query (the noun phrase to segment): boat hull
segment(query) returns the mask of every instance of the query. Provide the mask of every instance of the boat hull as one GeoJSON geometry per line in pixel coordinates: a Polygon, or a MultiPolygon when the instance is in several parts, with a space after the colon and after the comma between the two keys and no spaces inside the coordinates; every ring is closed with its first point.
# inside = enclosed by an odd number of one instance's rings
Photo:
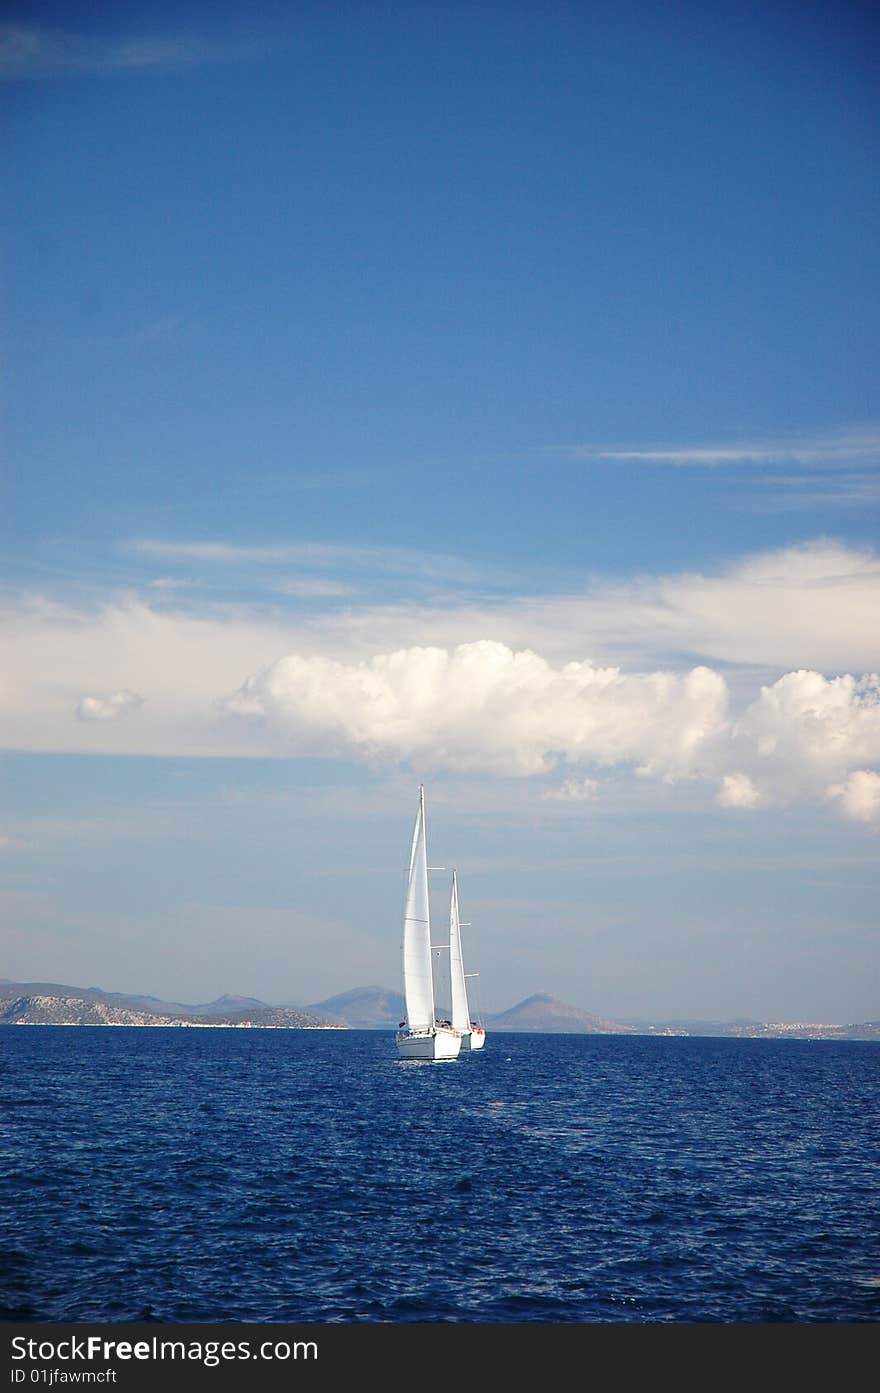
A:
{"type": "Polygon", "coordinates": [[[472,1052],[483,1048],[485,1044],[485,1030],[481,1028],[475,1028],[463,1036],[461,1048],[462,1052],[472,1052]]]}
{"type": "Polygon", "coordinates": [[[462,1048],[462,1037],[458,1032],[443,1028],[436,1028],[429,1031],[415,1033],[407,1031],[398,1032],[396,1040],[399,1055],[401,1059],[430,1060],[455,1059],[462,1048]]]}

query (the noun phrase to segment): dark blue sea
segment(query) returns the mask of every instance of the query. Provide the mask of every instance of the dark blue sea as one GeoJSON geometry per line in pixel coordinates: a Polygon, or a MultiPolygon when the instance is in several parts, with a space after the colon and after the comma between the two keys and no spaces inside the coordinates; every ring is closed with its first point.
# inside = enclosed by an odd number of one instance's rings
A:
{"type": "Polygon", "coordinates": [[[446,1064],[400,1064],[390,1032],[15,1026],[2,1028],[1,1314],[9,1322],[865,1322],[880,1318],[880,1046],[854,1042],[490,1034],[483,1053],[446,1064]]]}

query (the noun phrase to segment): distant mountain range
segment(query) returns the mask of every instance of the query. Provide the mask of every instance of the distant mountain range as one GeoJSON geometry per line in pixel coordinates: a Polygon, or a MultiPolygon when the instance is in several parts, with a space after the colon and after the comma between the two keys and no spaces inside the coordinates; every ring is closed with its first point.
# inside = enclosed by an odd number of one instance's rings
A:
{"type": "Polygon", "coordinates": [[[0,982],[0,1024],[195,1026],[219,1026],[313,1028],[329,1028],[337,1024],[297,1007],[271,1006],[252,998],[224,996],[215,1001],[199,1006],[163,1001],[154,997],[108,992],[96,987],[84,988],[45,982],[33,983],[11,982],[5,979],[0,982]]]}
{"type": "MultiPolygon", "coordinates": [[[[404,1003],[401,994],[378,986],[361,987],[306,1006],[289,1004],[273,1005],[248,997],[225,995],[212,1002],[196,1005],[164,1001],[159,998],[44,982],[15,982],[0,978],[0,1024],[115,1025],[290,1028],[307,1029],[394,1029],[404,1017],[404,1003]]],[[[856,1040],[880,1040],[880,1020],[858,1024],[768,1023],[746,1020],[719,1022],[692,1020],[662,1021],[612,1021],[538,992],[505,1011],[483,1017],[489,1032],[715,1036],[761,1038],[790,1038],[856,1040]]]]}

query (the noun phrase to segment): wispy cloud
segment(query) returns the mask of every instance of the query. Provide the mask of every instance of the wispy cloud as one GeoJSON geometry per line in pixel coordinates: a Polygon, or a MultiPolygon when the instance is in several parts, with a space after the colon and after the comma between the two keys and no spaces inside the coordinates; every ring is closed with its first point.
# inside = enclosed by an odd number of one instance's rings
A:
{"type": "Polygon", "coordinates": [[[167,577],[163,577],[154,578],[146,582],[148,588],[158,591],[169,592],[188,587],[192,584],[186,579],[167,577]]]}
{"type": "Polygon", "coordinates": [[[81,34],[35,26],[7,24],[0,26],[0,80],[14,81],[81,73],[97,74],[191,65],[229,58],[233,52],[230,48],[194,35],[125,37],[81,34]]]}
{"type": "Polygon", "coordinates": [[[398,575],[416,575],[430,580],[474,584],[481,580],[481,574],[472,564],[457,556],[405,548],[316,543],[299,541],[265,545],[245,545],[216,541],[170,541],[158,539],[132,539],[126,544],[128,549],[147,556],[169,560],[190,561],[230,566],[256,565],[261,566],[293,565],[307,569],[383,572],[398,575]]]}
{"type": "Polygon", "coordinates": [[[856,462],[880,464],[880,426],[871,424],[824,433],[736,442],[708,442],[645,448],[605,448],[586,444],[563,447],[563,452],[574,457],[609,461],[708,467],[729,464],[758,465],[792,465],[812,466],[851,465],[856,462]]]}
{"type": "Polygon", "coordinates": [[[304,599],[332,599],[350,595],[353,588],[339,581],[315,578],[300,578],[287,580],[279,583],[277,587],[278,591],[293,598],[304,599]]]}
{"type": "Polygon", "coordinates": [[[762,478],[762,492],[751,495],[748,501],[750,507],[759,512],[772,513],[796,510],[811,511],[837,507],[876,506],[880,501],[880,468],[874,467],[858,472],[834,470],[817,470],[800,474],[773,474],[762,478]]]}

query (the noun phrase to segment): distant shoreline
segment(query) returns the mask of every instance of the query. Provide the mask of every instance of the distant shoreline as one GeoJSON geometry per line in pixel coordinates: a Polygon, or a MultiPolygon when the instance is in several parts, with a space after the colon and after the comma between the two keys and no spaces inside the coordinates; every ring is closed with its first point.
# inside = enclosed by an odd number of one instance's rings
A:
{"type": "MultiPolygon", "coordinates": [[[[500,1036],[550,1035],[571,1038],[662,1040],[774,1041],[813,1044],[880,1044],[880,1039],[867,1036],[854,1036],[832,1033],[836,1027],[825,1027],[826,1033],[795,1034],[793,1030],[767,1031],[750,1034],[727,1034],[653,1030],[633,1031],[623,1034],[601,1031],[539,1031],[513,1030],[492,1032],[500,1036]]],[[[109,1022],[6,1021],[0,1023],[0,1029],[26,1027],[61,1029],[95,1029],[114,1028],[140,1030],[233,1030],[317,1032],[348,1032],[361,1030],[373,1034],[391,1033],[395,1027],[354,1027],[346,1025],[282,1025],[250,1023],[180,1021],[166,1022],[109,1022]]]]}
{"type": "MultiPolygon", "coordinates": [[[[326,1000],[304,1006],[272,1005],[252,997],[227,995],[205,1004],[164,1001],[158,998],[52,982],[20,982],[0,978],[0,1024],[149,1027],[154,1028],[223,1029],[396,1030],[405,1010],[403,999],[389,989],[373,986],[356,988],[326,1000]]],[[[534,994],[505,1011],[485,1015],[483,1022],[491,1034],[629,1035],[643,1038],[664,1037],[705,1038],[880,1040],[880,1019],[846,1023],[811,1020],[763,1021],[742,1017],[726,1020],[681,1017],[662,1020],[617,1020],[571,1005],[542,992],[534,994]]]]}
{"type": "Polygon", "coordinates": [[[263,1024],[249,1022],[220,1022],[174,1021],[139,1022],[110,1021],[92,1022],[54,1021],[32,1021],[23,1020],[0,1022],[1,1027],[14,1027],[21,1026],[63,1028],[96,1028],[159,1029],[216,1029],[239,1030],[244,1029],[267,1030],[303,1030],[324,1031],[335,1030],[346,1031],[352,1027],[334,1024],[322,1025],[263,1024]]]}

